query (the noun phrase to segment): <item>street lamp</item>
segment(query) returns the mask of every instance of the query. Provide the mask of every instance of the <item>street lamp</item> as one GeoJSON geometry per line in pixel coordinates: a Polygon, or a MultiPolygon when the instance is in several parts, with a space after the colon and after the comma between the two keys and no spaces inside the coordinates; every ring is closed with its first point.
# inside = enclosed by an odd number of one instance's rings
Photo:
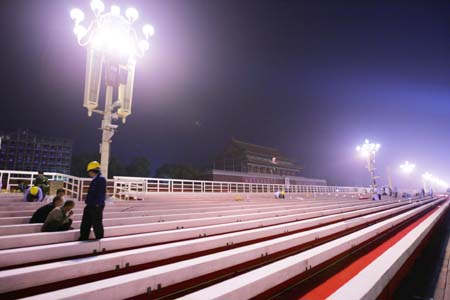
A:
{"type": "Polygon", "coordinates": [[[377,187],[376,180],[376,179],[380,177],[376,176],[375,175],[375,156],[376,154],[379,150],[381,146],[377,143],[371,143],[367,138],[364,143],[365,144],[359,145],[356,147],[356,151],[358,151],[362,157],[366,159],[367,163],[367,168],[371,177],[371,184],[373,191],[377,187]]]}
{"type": "Polygon", "coordinates": [[[409,161],[405,161],[404,163],[400,165],[400,169],[405,173],[408,174],[412,173],[416,166],[417,165],[409,163],[409,161]]]}
{"type": "Polygon", "coordinates": [[[449,184],[445,181],[433,175],[428,172],[427,172],[422,175],[424,190],[427,190],[427,184],[431,187],[432,185],[435,186],[445,189],[449,188],[449,184]]]}
{"type": "Polygon", "coordinates": [[[103,115],[102,128],[102,140],[100,148],[102,173],[107,177],[111,139],[119,126],[111,122],[120,118],[124,124],[131,111],[134,81],[135,73],[136,59],[142,57],[149,48],[149,38],[155,33],[152,25],[144,25],[142,31],[144,38],[139,39],[137,31],[133,27],[140,14],[135,8],[128,8],[123,17],[120,7],[116,5],[112,5],[109,12],[105,12],[105,4],[100,0],[92,0],[90,5],[94,18],[87,27],[81,25],[85,19],[85,13],[77,8],[71,9],[70,16],[74,23],[73,31],[76,36],[79,45],[87,48],[87,57],[85,79],[84,106],[88,111],[88,117],[95,113],[103,115]],[[97,110],[103,70],[104,68],[106,91],[104,110],[97,110]],[[113,94],[117,95],[117,100],[113,102],[113,94]]]}

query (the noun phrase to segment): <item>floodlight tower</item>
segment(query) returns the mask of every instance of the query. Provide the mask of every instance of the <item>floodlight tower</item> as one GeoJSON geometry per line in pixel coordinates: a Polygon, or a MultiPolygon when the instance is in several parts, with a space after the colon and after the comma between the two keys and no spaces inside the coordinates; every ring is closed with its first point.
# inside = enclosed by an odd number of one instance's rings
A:
{"type": "Polygon", "coordinates": [[[105,12],[105,4],[100,0],[92,0],[90,4],[94,17],[87,28],[81,24],[85,18],[83,11],[77,8],[72,9],[70,13],[71,19],[75,22],[73,31],[76,36],[79,45],[87,48],[87,55],[85,79],[84,102],[83,106],[88,110],[88,117],[95,113],[103,115],[102,128],[102,141],[100,145],[101,163],[102,172],[107,178],[111,140],[118,125],[112,124],[112,121],[121,118],[124,124],[131,111],[134,81],[135,73],[136,59],[142,57],[149,48],[149,38],[155,33],[152,25],[144,25],[142,31],[145,38],[139,39],[136,31],[133,27],[139,15],[138,11],[134,8],[128,8],[125,12],[125,16],[122,16],[120,6],[112,5],[109,12],[105,12]],[[105,75],[106,92],[104,110],[97,109],[103,71],[105,75]],[[117,100],[113,102],[114,94],[117,100]]]}
{"type": "Polygon", "coordinates": [[[376,168],[375,167],[375,156],[377,152],[378,152],[380,148],[380,144],[376,143],[370,143],[368,139],[366,139],[364,143],[364,144],[357,146],[356,149],[361,155],[362,157],[366,158],[367,165],[366,168],[368,169],[371,179],[371,183],[372,189],[376,190],[374,189],[377,187],[376,180],[380,176],[376,176],[375,173],[376,168]]]}

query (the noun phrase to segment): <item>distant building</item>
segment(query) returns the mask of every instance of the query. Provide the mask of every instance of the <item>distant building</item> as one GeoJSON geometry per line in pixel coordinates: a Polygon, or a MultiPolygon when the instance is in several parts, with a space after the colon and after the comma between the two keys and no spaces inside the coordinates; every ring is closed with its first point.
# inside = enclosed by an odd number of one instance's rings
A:
{"type": "Polygon", "coordinates": [[[72,154],[72,148],[73,144],[72,140],[39,136],[33,134],[28,130],[19,129],[13,132],[0,132],[0,169],[11,170],[36,171],[41,170],[45,172],[57,172],[70,174],[70,170],[72,154]]]}
{"type": "Polygon", "coordinates": [[[215,158],[213,169],[205,174],[205,179],[217,181],[245,182],[252,183],[280,184],[291,185],[327,185],[326,180],[308,178],[300,176],[302,169],[295,161],[282,155],[277,149],[261,146],[239,141],[233,138],[223,152],[215,158]]]}

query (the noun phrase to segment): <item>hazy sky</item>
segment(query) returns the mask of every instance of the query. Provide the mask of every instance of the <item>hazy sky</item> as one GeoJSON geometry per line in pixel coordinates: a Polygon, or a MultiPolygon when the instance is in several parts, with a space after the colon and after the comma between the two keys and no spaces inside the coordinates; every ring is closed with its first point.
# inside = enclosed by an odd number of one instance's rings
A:
{"type": "MultiPolygon", "coordinates": [[[[384,182],[386,166],[392,165],[395,180],[400,186],[408,183],[397,171],[399,164],[406,159],[418,165],[417,173],[407,180],[418,183],[419,174],[428,171],[450,181],[448,171],[450,164],[450,9],[450,1],[274,1],[188,0],[119,0],[105,2],[108,6],[113,3],[123,7],[134,6],[140,10],[139,27],[148,21],[157,29],[150,50],[137,64],[133,113],[112,140],[112,154],[125,159],[141,154],[151,159],[154,167],[164,162],[189,162],[202,166],[208,166],[232,136],[253,143],[276,147],[305,167],[304,175],[329,179],[330,183],[343,185],[368,184],[368,176],[363,161],[355,154],[355,146],[366,138],[373,139],[382,145],[377,163],[384,182]]],[[[0,54],[2,93],[0,121],[0,129],[30,128],[37,133],[75,139],[75,152],[98,151],[100,116],[89,118],[82,104],[86,50],[77,45],[69,15],[70,8],[79,7],[90,17],[89,0],[65,1],[8,1],[0,2],[1,41],[0,54]]]]}

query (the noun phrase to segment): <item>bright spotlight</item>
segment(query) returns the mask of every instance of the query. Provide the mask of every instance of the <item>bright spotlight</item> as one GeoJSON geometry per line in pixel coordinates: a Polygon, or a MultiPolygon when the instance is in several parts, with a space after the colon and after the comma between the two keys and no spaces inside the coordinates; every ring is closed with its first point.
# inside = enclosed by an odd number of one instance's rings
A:
{"type": "Polygon", "coordinates": [[[135,22],[138,18],[139,17],[139,13],[138,13],[137,9],[131,7],[127,9],[125,14],[130,23],[131,23],[135,22]]]}
{"type": "Polygon", "coordinates": [[[422,175],[423,180],[429,183],[430,184],[439,186],[443,188],[448,188],[448,186],[449,186],[447,182],[439,178],[434,176],[428,172],[422,175]]]}
{"type": "Polygon", "coordinates": [[[90,6],[92,10],[95,14],[95,15],[99,15],[100,14],[104,11],[105,7],[104,3],[100,0],[92,0],[90,4],[90,6]]]}
{"type": "Polygon", "coordinates": [[[148,38],[154,35],[155,34],[155,30],[154,30],[153,26],[152,26],[148,24],[144,25],[142,29],[143,33],[146,37],[147,38],[148,38]]]}
{"type": "Polygon", "coordinates": [[[119,6],[116,5],[112,5],[110,9],[111,14],[115,16],[120,16],[120,11],[121,11],[119,6]]]}
{"type": "Polygon", "coordinates": [[[405,161],[405,163],[401,165],[400,166],[401,170],[405,173],[410,173],[415,169],[416,165],[414,164],[409,163],[409,161],[405,161]]]}
{"type": "Polygon", "coordinates": [[[422,177],[424,180],[430,180],[433,176],[428,172],[427,172],[423,174],[422,177]]]}
{"type": "Polygon", "coordinates": [[[367,139],[365,139],[365,141],[363,145],[360,145],[356,147],[356,151],[358,151],[363,157],[367,157],[371,155],[373,155],[377,152],[378,152],[381,146],[380,144],[370,143],[371,142],[367,139]]]}
{"type": "Polygon", "coordinates": [[[77,8],[75,8],[70,11],[70,16],[73,21],[77,24],[81,23],[84,19],[85,16],[82,10],[77,8]]]}

